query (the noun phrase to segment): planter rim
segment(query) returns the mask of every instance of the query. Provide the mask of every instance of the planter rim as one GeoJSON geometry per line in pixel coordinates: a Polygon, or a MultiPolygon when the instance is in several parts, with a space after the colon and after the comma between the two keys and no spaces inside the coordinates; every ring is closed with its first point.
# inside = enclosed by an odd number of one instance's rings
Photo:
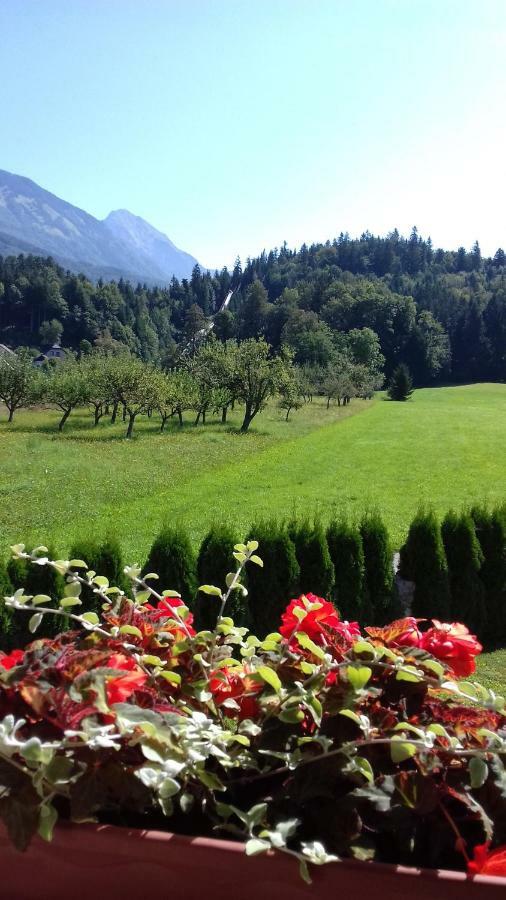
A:
{"type": "MultiPolygon", "coordinates": [[[[123,835],[126,839],[163,843],[168,842],[185,847],[245,855],[245,843],[211,837],[182,835],[177,833],[104,824],[77,824],[60,819],[54,831],[62,835],[66,832],[81,830],[106,837],[123,835]]],[[[463,871],[421,868],[374,862],[369,862],[351,859],[343,859],[323,866],[312,866],[311,871],[318,869],[322,871],[335,869],[337,867],[356,873],[373,870],[378,877],[395,875],[407,878],[414,878],[426,880],[450,881],[495,886],[506,889],[506,877],[485,875],[470,876],[463,871]]],[[[267,856],[273,859],[285,855],[280,852],[268,851],[263,857],[267,856]]],[[[410,886],[406,881],[406,890],[410,886]]],[[[296,860],[292,861],[296,868],[296,860]]]]}

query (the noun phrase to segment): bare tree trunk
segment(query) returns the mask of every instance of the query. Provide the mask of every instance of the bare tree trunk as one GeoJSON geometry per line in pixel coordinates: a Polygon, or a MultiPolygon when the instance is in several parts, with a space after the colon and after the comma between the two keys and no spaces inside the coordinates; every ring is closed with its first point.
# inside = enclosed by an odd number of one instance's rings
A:
{"type": "Polygon", "coordinates": [[[196,426],[199,424],[201,415],[201,411],[199,410],[196,417],[194,424],[196,426]]]}
{"type": "Polygon", "coordinates": [[[70,408],[66,410],[65,411],[60,421],[58,426],[58,430],[61,432],[70,414],[71,410],[71,408],[70,408]]]}
{"type": "Polygon", "coordinates": [[[115,424],[117,416],[118,408],[118,401],[114,401],[111,419],[111,424],[115,424]]]}
{"type": "Polygon", "coordinates": [[[182,413],[181,409],[178,409],[177,412],[178,414],[179,424],[182,428],[183,424],[183,420],[182,413]]]}
{"type": "Polygon", "coordinates": [[[13,420],[14,411],[14,407],[8,407],[9,411],[8,421],[10,424],[13,420]]]}
{"type": "Polygon", "coordinates": [[[221,420],[222,424],[225,424],[227,421],[227,406],[224,406],[222,409],[222,415],[221,420]]]}
{"type": "Polygon", "coordinates": [[[131,438],[133,431],[134,424],[136,416],[136,414],[134,413],[130,413],[129,416],[128,429],[127,427],[126,437],[127,439],[131,438]]]}

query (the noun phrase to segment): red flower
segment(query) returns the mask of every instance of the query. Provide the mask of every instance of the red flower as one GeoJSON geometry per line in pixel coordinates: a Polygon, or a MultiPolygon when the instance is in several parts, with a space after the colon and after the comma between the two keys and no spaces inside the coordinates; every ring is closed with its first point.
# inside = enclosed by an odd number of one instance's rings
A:
{"type": "Polygon", "coordinates": [[[475,672],[476,668],[475,657],[482,651],[482,647],[474,635],[470,634],[466,626],[459,623],[445,624],[433,619],[433,627],[423,634],[420,641],[420,647],[450,667],[457,677],[466,677],[475,672]]]}
{"type": "Polygon", "coordinates": [[[0,659],[0,666],[7,670],[9,670],[21,663],[24,658],[24,651],[15,649],[8,655],[3,655],[0,659]]]}
{"type": "MultiPolygon", "coordinates": [[[[263,687],[262,683],[256,681],[243,671],[232,670],[224,666],[210,674],[209,689],[217,706],[222,706],[228,699],[232,699],[239,705],[239,716],[240,720],[253,718],[259,713],[259,707],[255,695],[259,693],[263,687]]],[[[232,708],[227,711],[232,718],[236,710],[232,708]]]]}
{"type": "Polygon", "coordinates": [[[467,868],[469,874],[474,875],[478,874],[485,875],[506,877],[506,846],[502,846],[489,853],[489,842],[474,847],[474,856],[473,860],[468,862],[467,868]]]}
{"type": "Polygon", "coordinates": [[[331,629],[337,630],[341,625],[338,613],[333,604],[311,593],[296,598],[291,600],[282,616],[282,624],[280,628],[281,635],[289,640],[297,631],[306,633],[316,644],[324,644],[326,632],[331,629]],[[305,618],[299,619],[295,614],[295,609],[306,611],[305,618]],[[311,606],[317,607],[311,610],[311,606]]]}
{"type": "Polygon", "coordinates": [[[106,692],[107,702],[110,707],[112,704],[124,702],[137,690],[143,687],[148,677],[137,665],[134,660],[122,654],[118,653],[110,656],[106,664],[108,668],[125,671],[125,674],[109,677],[106,684],[106,692]]]}
{"type": "MultiPolygon", "coordinates": [[[[176,597],[164,598],[157,603],[156,609],[147,603],[144,608],[148,610],[151,621],[156,622],[165,619],[177,619],[175,612],[179,607],[185,607],[186,605],[181,598],[176,597]]],[[[173,633],[176,640],[181,640],[188,636],[188,632],[192,637],[196,633],[192,626],[193,624],[193,614],[189,613],[185,620],[186,630],[181,626],[170,627],[170,632],[173,633]]]]}

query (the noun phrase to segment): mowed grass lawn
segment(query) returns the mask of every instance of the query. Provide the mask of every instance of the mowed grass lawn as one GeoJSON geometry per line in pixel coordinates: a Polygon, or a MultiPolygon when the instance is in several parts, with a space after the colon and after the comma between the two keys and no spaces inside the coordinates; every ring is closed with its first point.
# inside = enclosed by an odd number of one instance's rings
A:
{"type": "Polygon", "coordinates": [[[491,384],[417,390],[409,403],[388,403],[381,394],[371,403],[356,400],[344,410],[333,406],[328,412],[321,398],[303,408],[287,423],[274,403],[254,421],[250,434],[239,435],[240,410],[226,427],[214,421],[205,427],[174,427],[160,436],[156,419],[139,418],[133,441],[123,440],[124,425],[105,422],[93,429],[89,412],[73,413],[62,435],[56,433],[58,414],[53,411],[21,411],[10,426],[3,420],[0,424],[0,541],[5,554],[13,540],[53,543],[59,553],[66,553],[72,541],[79,536],[117,534],[129,561],[142,561],[162,521],[185,524],[196,544],[212,522],[227,521],[235,525],[240,537],[259,516],[320,515],[325,521],[339,511],[357,517],[370,508],[382,511],[397,547],[402,542],[413,514],[421,503],[431,503],[441,515],[451,508],[477,502],[506,501],[506,385],[491,384]]]}

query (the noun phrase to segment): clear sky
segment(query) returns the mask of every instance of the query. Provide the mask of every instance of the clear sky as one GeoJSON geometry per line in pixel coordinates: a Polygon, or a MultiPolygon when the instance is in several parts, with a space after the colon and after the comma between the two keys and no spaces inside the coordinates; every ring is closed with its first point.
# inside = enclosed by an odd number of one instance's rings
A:
{"type": "Polygon", "coordinates": [[[335,237],[340,231],[385,233],[395,227],[407,234],[413,224],[440,247],[470,246],[476,238],[488,254],[506,243],[506,0],[0,0],[0,167],[30,177],[44,187],[102,219],[111,209],[126,208],[149,221],[212,268],[287,242],[290,246],[335,237]]]}

